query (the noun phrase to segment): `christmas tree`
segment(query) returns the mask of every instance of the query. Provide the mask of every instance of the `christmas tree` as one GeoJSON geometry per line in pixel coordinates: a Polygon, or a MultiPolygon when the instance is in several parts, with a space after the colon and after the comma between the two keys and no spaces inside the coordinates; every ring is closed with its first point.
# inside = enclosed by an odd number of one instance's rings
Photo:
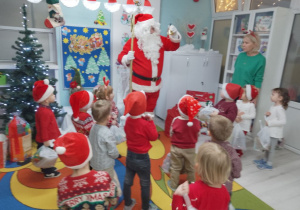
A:
{"type": "Polygon", "coordinates": [[[106,51],[105,48],[102,48],[102,50],[99,56],[99,58],[97,64],[99,66],[108,66],[110,65],[110,61],[106,51]]]}
{"type": "Polygon", "coordinates": [[[104,85],[103,78],[104,76],[105,78],[105,80],[109,80],[109,79],[106,73],[104,72],[106,71],[101,70],[99,76],[97,84],[102,85],[104,85]]]}
{"type": "Polygon", "coordinates": [[[98,74],[99,72],[99,68],[96,63],[95,59],[92,57],[90,57],[90,58],[87,65],[86,74],[98,74]]]}
{"type": "Polygon", "coordinates": [[[98,24],[104,26],[102,25],[107,25],[107,23],[106,23],[104,15],[102,10],[99,10],[99,12],[97,16],[97,20],[94,21],[95,24],[98,24]]]}
{"type": "MultiPolygon", "coordinates": [[[[41,60],[43,51],[41,43],[39,45],[37,38],[33,37],[34,32],[27,29],[27,14],[26,9],[27,5],[22,5],[23,23],[24,30],[18,32],[24,36],[18,39],[12,47],[12,48],[16,50],[16,57],[12,59],[16,62],[16,69],[7,74],[8,78],[8,82],[11,87],[3,90],[5,98],[0,99],[0,108],[5,110],[5,114],[0,117],[2,119],[4,119],[4,125],[12,118],[15,112],[20,113],[20,117],[24,118],[30,124],[34,132],[35,124],[35,114],[38,104],[33,100],[32,91],[33,86],[35,81],[44,79],[48,77],[48,66],[45,66],[43,61],[41,60]]],[[[51,104],[53,110],[56,117],[62,116],[66,113],[61,113],[61,108],[56,102],[51,104]]],[[[55,79],[50,79],[50,84],[54,85],[57,80],[55,79]]],[[[2,126],[2,130],[5,128],[2,126]]]]}
{"type": "Polygon", "coordinates": [[[67,58],[65,67],[63,68],[66,70],[71,70],[71,67],[73,67],[77,68],[77,64],[76,63],[71,55],[70,54],[67,58]]]}

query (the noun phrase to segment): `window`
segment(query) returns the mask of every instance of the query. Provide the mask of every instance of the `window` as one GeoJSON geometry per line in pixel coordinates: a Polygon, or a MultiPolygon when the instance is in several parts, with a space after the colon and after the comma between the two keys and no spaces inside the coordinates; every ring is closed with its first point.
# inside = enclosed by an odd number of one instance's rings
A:
{"type": "Polygon", "coordinates": [[[296,14],[295,17],[292,30],[288,49],[283,72],[281,83],[281,87],[288,88],[291,100],[291,101],[300,102],[300,79],[299,81],[300,75],[300,22],[300,14],[296,14]]]}
{"type": "Polygon", "coordinates": [[[213,26],[212,39],[211,44],[211,48],[218,51],[223,55],[222,59],[221,70],[220,76],[219,83],[223,83],[223,79],[227,54],[228,43],[230,31],[231,23],[231,19],[223,19],[221,20],[214,20],[213,26]]]}
{"type": "Polygon", "coordinates": [[[274,7],[282,7],[289,8],[290,6],[291,0],[251,0],[251,4],[250,8],[251,10],[267,8],[274,7]]]}

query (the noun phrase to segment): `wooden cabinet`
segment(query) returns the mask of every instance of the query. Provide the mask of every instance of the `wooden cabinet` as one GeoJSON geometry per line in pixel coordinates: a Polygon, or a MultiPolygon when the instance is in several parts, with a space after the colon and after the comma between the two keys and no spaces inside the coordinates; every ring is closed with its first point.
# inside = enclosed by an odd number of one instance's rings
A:
{"type": "Polygon", "coordinates": [[[167,110],[173,107],[184,94],[189,90],[208,92],[212,92],[217,94],[218,88],[218,83],[220,72],[221,65],[222,55],[218,53],[211,51],[213,52],[199,53],[168,52],[165,52],[165,57],[163,70],[162,77],[162,86],[156,108],[155,113],[159,118],[165,119],[167,114],[167,110]]]}

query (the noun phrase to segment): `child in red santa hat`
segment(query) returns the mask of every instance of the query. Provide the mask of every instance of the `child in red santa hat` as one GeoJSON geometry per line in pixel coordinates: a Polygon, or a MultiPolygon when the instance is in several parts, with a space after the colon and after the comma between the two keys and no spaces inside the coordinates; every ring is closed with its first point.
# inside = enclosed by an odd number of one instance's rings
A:
{"type": "Polygon", "coordinates": [[[91,115],[87,113],[87,110],[91,108],[94,98],[93,94],[92,93],[88,91],[82,90],[83,91],[76,92],[71,95],[69,101],[72,108],[73,114],[71,119],[74,126],[77,132],[84,134],[88,136],[90,132],[90,130],[95,123],[91,115]]]}
{"type": "MultiPolygon", "coordinates": [[[[238,109],[238,113],[235,122],[239,124],[245,135],[250,131],[252,121],[255,117],[256,115],[256,111],[255,104],[250,102],[253,100],[258,96],[258,90],[255,86],[251,85],[246,85],[243,89],[245,90],[244,91],[241,97],[241,100],[237,100],[236,104],[238,109]]],[[[240,157],[244,154],[242,149],[236,149],[236,150],[240,157]]]]}
{"type": "MultiPolygon", "coordinates": [[[[53,141],[61,135],[57,123],[56,119],[52,110],[49,104],[55,102],[54,88],[50,85],[48,78],[43,80],[39,80],[34,83],[33,94],[34,101],[39,102],[39,107],[36,112],[35,116],[36,128],[36,135],[37,149],[44,145],[51,148],[53,145],[53,141]]],[[[41,170],[44,174],[44,178],[49,178],[58,177],[60,174],[54,166],[49,168],[42,168],[41,170]]]]}
{"type": "Polygon", "coordinates": [[[200,103],[190,95],[185,95],[178,101],[178,109],[181,116],[174,118],[172,122],[170,131],[171,141],[171,150],[170,179],[168,182],[169,187],[174,191],[178,186],[180,173],[184,168],[187,173],[187,179],[190,183],[195,181],[194,161],[196,152],[195,148],[200,132],[200,122],[195,118],[199,111],[201,107],[200,103]]]}
{"type": "Polygon", "coordinates": [[[54,148],[60,159],[67,167],[72,169],[73,173],[60,181],[58,187],[58,208],[63,209],[111,209],[111,206],[117,204],[117,189],[116,185],[112,180],[108,173],[104,171],[98,171],[90,170],[89,166],[89,162],[93,156],[91,147],[88,137],[80,133],[71,132],[66,134],[59,138],[54,143],[54,148]]]}
{"type": "Polygon", "coordinates": [[[220,115],[221,115],[227,118],[233,122],[234,122],[237,116],[238,111],[237,106],[235,100],[236,100],[241,97],[244,91],[243,90],[241,86],[236,84],[230,83],[224,83],[222,89],[220,93],[222,98],[214,107],[220,111],[218,112],[214,111],[216,112],[211,113],[211,116],[220,115]]]}
{"type": "Polygon", "coordinates": [[[158,139],[158,135],[155,124],[150,116],[144,117],[144,113],[146,112],[146,108],[147,104],[146,99],[144,92],[136,91],[128,94],[124,100],[125,107],[124,116],[129,112],[130,117],[127,117],[124,129],[126,134],[127,142],[127,146],[126,171],[124,183],[124,195],[125,205],[124,210],[128,210],[132,209],[136,202],[135,199],[131,199],[131,188],[135,174],[139,174],[138,175],[141,181],[141,186],[142,208],[140,209],[146,210],[156,208],[151,205],[149,209],[150,193],[150,168],[151,170],[150,160],[148,152],[152,147],[149,141],[154,141],[158,139]]]}

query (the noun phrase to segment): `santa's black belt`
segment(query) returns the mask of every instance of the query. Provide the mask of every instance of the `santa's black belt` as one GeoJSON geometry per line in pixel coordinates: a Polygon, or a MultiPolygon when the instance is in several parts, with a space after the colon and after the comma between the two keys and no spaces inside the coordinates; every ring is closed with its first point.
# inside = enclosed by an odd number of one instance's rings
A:
{"type": "Polygon", "coordinates": [[[145,77],[136,73],[135,73],[133,70],[132,75],[138,78],[143,80],[156,82],[157,81],[160,79],[160,75],[159,77],[155,77],[151,78],[145,77]]]}

